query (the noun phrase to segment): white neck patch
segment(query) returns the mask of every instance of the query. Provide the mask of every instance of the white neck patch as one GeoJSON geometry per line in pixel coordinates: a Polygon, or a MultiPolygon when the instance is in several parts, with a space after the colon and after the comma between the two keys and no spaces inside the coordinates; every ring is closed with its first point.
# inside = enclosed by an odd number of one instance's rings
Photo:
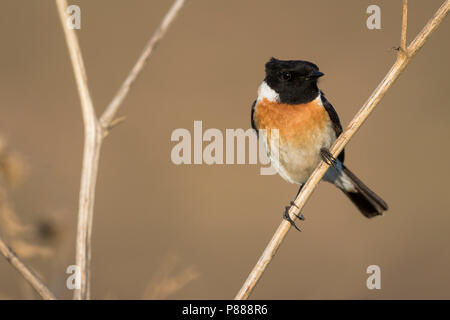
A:
{"type": "Polygon", "coordinates": [[[323,106],[322,100],[321,98],[321,94],[319,90],[318,96],[315,98],[314,102],[315,100],[316,102],[319,106],[323,106]]]}
{"type": "Polygon", "coordinates": [[[280,98],[278,93],[271,88],[270,87],[264,80],[259,87],[258,90],[258,94],[257,101],[262,101],[260,100],[266,99],[271,102],[279,102],[280,98]]]}

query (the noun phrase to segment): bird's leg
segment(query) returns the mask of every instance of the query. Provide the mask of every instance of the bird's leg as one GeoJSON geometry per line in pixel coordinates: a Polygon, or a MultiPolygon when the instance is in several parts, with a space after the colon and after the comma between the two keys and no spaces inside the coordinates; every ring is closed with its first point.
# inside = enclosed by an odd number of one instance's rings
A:
{"type": "MultiPolygon", "coordinates": [[[[295,216],[304,222],[305,218],[301,212],[299,212],[299,214],[295,216]]],[[[303,183],[299,188],[299,189],[295,197],[296,200],[301,191],[303,187],[303,183]]],[[[290,204],[298,208],[298,206],[293,202],[295,201],[291,201],[291,203],[290,204]]]]}
{"type": "MultiPolygon", "coordinates": [[[[286,206],[283,214],[283,218],[286,220],[294,227],[299,231],[301,231],[295,223],[291,218],[289,214],[289,210],[290,210],[292,206],[298,207],[293,200],[290,202],[290,206],[286,206]]],[[[302,213],[297,214],[299,215],[294,215],[301,220],[305,220],[305,219],[302,213]]],[[[297,197],[301,190],[303,185],[301,185],[299,189],[295,198],[297,198],[297,197]]]]}
{"type": "Polygon", "coordinates": [[[323,161],[329,165],[335,167],[337,170],[337,161],[338,161],[330,152],[327,148],[321,148],[320,150],[320,154],[323,161]]]}
{"type": "MultiPolygon", "coordinates": [[[[334,167],[338,169],[337,165],[338,161],[330,152],[327,148],[321,148],[320,153],[322,160],[328,164],[329,165],[334,167]]],[[[294,201],[290,201],[290,206],[286,206],[283,214],[283,218],[286,220],[294,227],[299,231],[301,231],[290,217],[289,212],[292,206],[298,207],[295,203],[294,201]]],[[[300,214],[296,215],[295,216],[301,220],[305,220],[305,219],[302,213],[298,213],[300,214]]],[[[299,189],[295,198],[297,198],[302,189],[303,185],[301,185],[299,189]]]]}

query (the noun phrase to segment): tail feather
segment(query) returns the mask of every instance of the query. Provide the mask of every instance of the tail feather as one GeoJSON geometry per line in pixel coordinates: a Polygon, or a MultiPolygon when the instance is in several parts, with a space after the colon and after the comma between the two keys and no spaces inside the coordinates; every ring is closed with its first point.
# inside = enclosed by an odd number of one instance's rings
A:
{"type": "Polygon", "coordinates": [[[354,174],[347,168],[342,164],[342,171],[345,175],[351,182],[352,188],[340,188],[356,206],[365,217],[370,218],[380,215],[385,211],[388,210],[388,206],[384,200],[383,200],[368,187],[354,174]]]}

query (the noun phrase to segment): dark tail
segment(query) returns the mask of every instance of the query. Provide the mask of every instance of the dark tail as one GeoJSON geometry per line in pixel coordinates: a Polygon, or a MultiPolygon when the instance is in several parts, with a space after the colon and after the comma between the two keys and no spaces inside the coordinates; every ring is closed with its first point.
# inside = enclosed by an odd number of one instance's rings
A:
{"type": "Polygon", "coordinates": [[[385,201],[383,200],[371,190],[354,174],[347,168],[343,164],[343,172],[346,177],[350,181],[353,188],[340,188],[349,198],[356,206],[365,217],[370,218],[380,215],[382,215],[383,211],[389,210],[385,201]]]}

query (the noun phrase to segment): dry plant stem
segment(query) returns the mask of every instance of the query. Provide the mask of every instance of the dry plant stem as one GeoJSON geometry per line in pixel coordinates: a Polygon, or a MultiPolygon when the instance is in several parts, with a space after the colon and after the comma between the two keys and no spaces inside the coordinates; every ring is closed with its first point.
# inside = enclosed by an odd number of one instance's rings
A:
{"type": "Polygon", "coordinates": [[[406,42],[407,24],[407,14],[408,4],[408,0],[403,0],[403,4],[402,21],[402,27],[401,36],[400,49],[404,51],[406,50],[406,42]]]}
{"type": "Polygon", "coordinates": [[[76,246],[76,263],[80,268],[81,288],[74,291],[74,299],[90,299],[90,279],[91,237],[95,196],[95,190],[101,146],[103,139],[114,122],[113,118],[130,89],[131,85],[136,79],[156,45],[163,37],[180,10],[185,0],[176,0],[147,45],[134,67],[116,95],[99,120],[96,116],[88,87],[86,73],[78,40],[75,31],[69,28],[66,22],[68,17],[66,10],[67,6],[67,0],[55,0],[69,51],[81,102],[84,125],[84,150],[81,181],[79,200],[79,207],[76,246]]]}
{"type": "Polygon", "coordinates": [[[16,269],[32,287],[43,299],[50,300],[54,300],[56,299],[54,295],[41,281],[34,272],[27,267],[17,256],[15,252],[0,238],[0,251],[11,265],[16,268],[16,269]]]}
{"type": "Polygon", "coordinates": [[[137,78],[151,54],[159,42],[164,36],[170,25],[175,18],[186,0],[176,0],[166,15],[162,22],[146,45],[138,60],[132,69],[124,82],[104,112],[100,120],[100,122],[103,128],[108,128],[118,109],[124,100],[131,86],[137,78]]]}
{"type": "Polygon", "coordinates": [[[67,5],[67,0],[57,0],[56,3],[64,32],[71,59],[81,103],[84,126],[84,150],[80,191],[79,198],[79,204],[78,223],[76,241],[76,264],[80,267],[81,285],[81,290],[75,290],[74,299],[85,299],[89,298],[89,289],[88,285],[89,279],[90,245],[90,231],[91,227],[90,223],[93,212],[95,193],[95,189],[102,136],[89,91],[87,82],[87,78],[82,56],[75,30],[68,27],[67,22],[68,15],[66,11],[67,5]]]}
{"type": "MultiPolygon", "coordinates": [[[[450,0],[446,0],[408,47],[405,51],[399,50],[396,61],[384,78],[365,103],[347,127],[344,132],[340,135],[329,151],[336,157],[354,135],[405,68],[411,59],[424,44],[434,30],[436,30],[447,14],[450,8],[450,0]]],[[[260,258],[235,298],[239,300],[248,298],[257,283],[290,229],[291,225],[284,219],[276,231],[260,258]]],[[[303,187],[295,202],[297,207],[292,206],[289,212],[291,219],[296,219],[295,215],[299,213],[329,167],[326,163],[322,161],[315,170],[303,187]]],[[[406,36],[406,24],[403,24],[403,31],[406,36]]],[[[406,9],[402,12],[406,15],[406,9]]],[[[406,16],[402,19],[406,22],[406,16]]]]}

